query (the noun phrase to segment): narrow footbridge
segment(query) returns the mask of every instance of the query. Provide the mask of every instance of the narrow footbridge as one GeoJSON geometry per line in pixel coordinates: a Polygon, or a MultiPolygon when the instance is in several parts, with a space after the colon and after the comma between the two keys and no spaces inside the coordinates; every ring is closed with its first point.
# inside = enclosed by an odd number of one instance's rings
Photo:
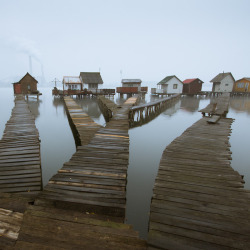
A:
{"type": "Polygon", "coordinates": [[[234,119],[221,118],[219,122],[215,124],[208,123],[209,117],[204,117],[189,128],[179,137],[174,140],[163,152],[153,191],[153,196],[151,206],[149,230],[148,243],[152,249],[250,249],[250,191],[244,188],[244,181],[241,175],[231,167],[230,161],[231,157],[229,138],[231,131],[231,124],[234,119]]]}
{"type": "MultiPolygon", "coordinates": [[[[78,146],[76,152],[72,157],[69,162],[66,162],[56,175],[53,176],[45,187],[43,192],[36,201],[36,204],[40,204],[52,202],[60,207],[73,207],[85,212],[117,216],[123,220],[125,215],[126,194],[127,171],[129,156],[129,137],[128,132],[129,126],[128,115],[130,108],[137,102],[137,97],[132,97],[125,102],[115,113],[112,119],[105,128],[100,128],[96,132],[91,134],[92,138],[89,143],[82,146],[78,146]]],[[[76,127],[79,118],[74,119],[76,114],[79,114],[79,110],[74,108],[71,100],[67,97],[66,107],[70,109],[70,114],[76,127]]],[[[95,126],[93,122],[89,121],[90,127],[95,126]]],[[[88,119],[84,115],[83,119],[88,119]]]]}
{"type": "Polygon", "coordinates": [[[35,118],[31,113],[25,100],[23,95],[15,97],[15,105],[12,111],[11,117],[7,123],[4,132],[2,139],[0,141],[0,192],[12,193],[35,194],[41,190],[42,186],[41,170],[40,147],[39,133],[35,125],[35,118]]]}

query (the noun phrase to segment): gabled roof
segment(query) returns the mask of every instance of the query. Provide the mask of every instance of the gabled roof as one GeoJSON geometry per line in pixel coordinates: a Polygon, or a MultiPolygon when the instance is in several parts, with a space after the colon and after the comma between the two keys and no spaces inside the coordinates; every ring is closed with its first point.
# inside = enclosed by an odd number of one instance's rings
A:
{"type": "Polygon", "coordinates": [[[201,81],[201,83],[205,83],[198,78],[194,78],[192,79],[187,79],[183,81],[183,84],[187,84],[191,83],[196,80],[199,79],[197,80],[201,81]]]}
{"type": "Polygon", "coordinates": [[[235,82],[235,80],[233,76],[232,76],[231,72],[223,73],[225,72],[218,74],[217,76],[213,78],[210,82],[220,82],[226,77],[229,75],[231,75],[231,76],[235,82]]]}
{"type": "Polygon", "coordinates": [[[16,82],[12,84],[17,84],[21,82],[26,76],[30,76],[33,80],[34,78],[34,80],[37,84],[39,82],[32,76],[27,72],[24,77],[23,77],[18,81],[20,82],[16,82]]]}
{"type": "Polygon", "coordinates": [[[103,84],[103,81],[101,77],[100,72],[80,72],[80,76],[82,79],[83,83],[88,84],[92,83],[103,84]]]}
{"type": "Polygon", "coordinates": [[[122,79],[122,83],[140,83],[143,82],[139,79],[122,79]]]}
{"type": "Polygon", "coordinates": [[[245,80],[250,81],[250,77],[244,77],[236,81],[237,82],[243,80],[245,80]]]}
{"type": "Polygon", "coordinates": [[[167,84],[167,82],[171,80],[171,79],[175,77],[176,78],[182,83],[182,81],[174,75],[170,76],[168,76],[166,77],[158,83],[156,84],[158,85],[167,84]]]}
{"type": "Polygon", "coordinates": [[[63,79],[63,83],[68,84],[80,84],[82,83],[79,77],[77,76],[64,76],[63,79]]]}

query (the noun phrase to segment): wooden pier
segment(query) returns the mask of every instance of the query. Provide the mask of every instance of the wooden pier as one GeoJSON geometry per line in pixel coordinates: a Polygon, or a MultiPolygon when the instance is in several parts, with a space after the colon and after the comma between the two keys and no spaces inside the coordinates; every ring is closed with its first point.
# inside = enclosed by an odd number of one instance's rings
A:
{"type": "Polygon", "coordinates": [[[204,117],[189,128],[179,137],[174,140],[164,151],[160,163],[158,174],[156,178],[151,206],[148,244],[154,249],[250,249],[250,191],[244,189],[243,180],[241,175],[237,171],[233,170],[230,164],[231,156],[229,138],[231,127],[232,119],[221,118],[218,124],[210,125],[207,121],[210,117],[204,117]]]}
{"type": "Polygon", "coordinates": [[[57,207],[66,207],[87,212],[120,217],[122,222],[124,220],[126,201],[126,193],[127,171],[129,155],[129,137],[128,133],[129,125],[128,116],[129,110],[133,104],[137,101],[137,96],[127,100],[117,111],[112,119],[105,128],[100,128],[87,145],[79,146],[76,153],[72,157],[69,162],[65,163],[62,169],[59,170],[57,174],[52,177],[42,193],[36,201],[36,205],[53,203],[57,207]]]}
{"type": "Polygon", "coordinates": [[[93,214],[55,208],[51,206],[41,206],[31,205],[34,201],[29,197],[25,197],[14,194],[0,193],[0,249],[77,249],[146,249],[146,242],[138,238],[138,234],[129,225],[109,220],[109,217],[101,218],[97,215],[93,214]]]}
{"type": "Polygon", "coordinates": [[[68,117],[69,122],[75,138],[76,144],[78,146],[83,145],[87,145],[93,137],[97,130],[101,128],[101,125],[100,125],[95,122],[89,117],[87,113],[85,113],[81,107],[70,97],[65,95],[64,100],[66,106],[66,110],[68,117]]]}
{"type": "Polygon", "coordinates": [[[28,107],[23,95],[17,95],[15,99],[15,105],[12,111],[11,117],[7,123],[4,132],[2,139],[0,141],[0,192],[10,193],[15,192],[27,194],[36,194],[41,190],[42,184],[41,170],[40,147],[39,133],[35,125],[35,120],[28,107]]]}
{"type": "Polygon", "coordinates": [[[206,115],[210,117],[214,116],[225,117],[228,112],[229,103],[230,95],[229,93],[225,94],[224,94],[217,98],[215,98],[211,100],[209,105],[203,109],[199,110],[199,112],[201,112],[203,116],[207,116],[206,115]]]}
{"type": "MultiPolygon", "coordinates": [[[[0,193],[0,249],[101,249],[146,249],[146,242],[140,239],[137,232],[133,230],[131,226],[123,223],[125,211],[125,202],[126,176],[128,161],[129,147],[128,130],[129,126],[128,117],[129,108],[135,103],[136,98],[131,98],[121,107],[106,128],[100,128],[93,138],[87,137],[90,142],[87,146],[87,138],[81,139],[83,146],[79,146],[69,163],[65,163],[63,167],[50,181],[43,191],[37,196],[21,196],[24,194],[0,193]]],[[[66,97],[65,104],[76,129],[81,129],[85,126],[85,133],[92,133],[93,124],[80,110],[75,106],[73,101],[66,97]],[[80,119],[84,117],[84,122],[80,119]]],[[[24,128],[18,122],[17,115],[14,122],[19,128],[18,132],[14,131],[12,138],[21,132],[30,139],[17,146],[29,144],[32,140],[32,125],[27,121],[25,103],[22,98],[22,108],[16,104],[19,108],[12,113],[19,113],[23,120],[22,124],[29,133],[23,133],[24,128]]],[[[5,139],[10,138],[10,133],[5,139]]]]}
{"type": "Polygon", "coordinates": [[[178,100],[179,100],[180,96],[181,95],[178,94],[163,98],[157,101],[148,103],[142,105],[134,106],[130,108],[129,118],[130,122],[130,127],[133,127],[140,126],[150,121],[156,117],[162,112],[169,107],[178,100]]]}

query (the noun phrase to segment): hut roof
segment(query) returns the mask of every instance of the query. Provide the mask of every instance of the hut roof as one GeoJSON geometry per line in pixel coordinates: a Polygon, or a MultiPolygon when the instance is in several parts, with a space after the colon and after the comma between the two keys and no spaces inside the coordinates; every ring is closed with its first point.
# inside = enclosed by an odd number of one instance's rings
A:
{"type": "Polygon", "coordinates": [[[95,83],[99,84],[103,84],[103,82],[102,78],[100,74],[100,72],[80,72],[80,77],[81,77],[83,82],[86,84],[95,83]]]}
{"type": "Polygon", "coordinates": [[[244,77],[238,80],[237,81],[237,82],[243,80],[245,80],[250,81],[250,77],[244,77]]]}
{"type": "Polygon", "coordinates": [[[66,84],[81,84],[81,81],[79,77],[77,76],[64,76],[63,78],[63,82],[66,84]]]}
{"type": "Polygon", "coordinates": [[[33,78],[33,80],[37,83],[39,82],[32,76],[27,72],[24,76],[24,77],[23,77],[18,81],[20,82],[15,82],[11,84],[17,84],[21,82],[25,77],[29,76],[32,78],[33,78]]]}
{"type": "Polygon", "coordinates": [[[175,77],[176,78],[181,82],[183,82],[181,80],[174,75],[170,76],[168,76],[166,77],[158,83],[156,84],[159,85],[167,84],[167,82],[171,80],[171,79],[175,77]]]}
{"type": "Polygon", "coordinates": [[[198,79],[200,81],[202,82],[200,83],[205,83],[198,78],[194,78],[192,79],[187,79],[183,81],[184,84],[188,84],[198,79]]]}
{"type": "Polygon", "coordinates": [[[235,80],[233,76],[232,76],[231,72],[223,73],[225,72],[221,73],[220,73],[209,82],[220,82],[226,77],[229,75],[231,75],[231,76],[235,82],[235,80]]]}
{"type": "Polygon", "coordinates": [[[142,82],[141,79],[122,79],[122,83],[141,83],[142,82]]]}

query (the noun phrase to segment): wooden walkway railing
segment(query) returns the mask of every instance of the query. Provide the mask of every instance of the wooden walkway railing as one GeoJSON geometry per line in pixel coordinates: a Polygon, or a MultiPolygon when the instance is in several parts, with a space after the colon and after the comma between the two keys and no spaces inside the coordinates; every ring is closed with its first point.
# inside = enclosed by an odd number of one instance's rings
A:
{"type": "Polygon", "coordinates": [[[35,125],[35,120],[29,109],[27,104],[24,99],[24,96],[16,96],[15,105],[12,111],[11,117],[6,125],[3,136],[0,142],[0,192],[14,192],[31,194],[35,194],[40,191],[42,186],[41,169],[40,148],[40,144],[38,131],[35,125]]]}
{"type": "Polygon", "coordinates": [[[130,125],[130,127],[133,127],[140,126],[152,120],[169,107],[180,98],[180,94],[176,94],[169,97],[164,98],[160,99],[157,101],[144,104],[136,106],[131,107],[129,115],[130,125]]]}
{"type": "Polygon", "coordinates": [[[79,146],[69,162],[65,163],[63,167],[57,174],[52,177],[39,198],[35,204],[42,204],[49,200],[60,207],[66,206],[88,212],[115,216],[120,217],[122,221],[125,215],[127,171],[129,155],[129,138],[128,131],[129,127],[128,114],[130,108],[138,99],[134,97],[127,100],[117,111],[112,119],[105,128],[100,128],[93,137],[89,144],[83,146],[79,146]]]}
{"type": "Polygon", "coordinates": [[[189,128],[179,137],[174,140],[164,151],[161,159],[158,174],[155,183],[151,207],[148,244],[155,249],[250,249],[250,191],[243,189],[243,181],[241,175],[232,169],[230,162],[231,157],[230,146],[228,139],[231,131],[231,127],[232,119],[228,119],[222,118],[218,124],[214,125],[207,123],[208,117],[204,117],[189,128]]]}
{"type": "Polygon", "coordinates": [[[105,98],[105,96],[99,96],[98,99],[98,104],[100,108],[100,109],[102,112],[106,121],[108,122],[113,117],[114,113],[117,109],[118,106],[114,102],[109,99],[105,98]]]}

